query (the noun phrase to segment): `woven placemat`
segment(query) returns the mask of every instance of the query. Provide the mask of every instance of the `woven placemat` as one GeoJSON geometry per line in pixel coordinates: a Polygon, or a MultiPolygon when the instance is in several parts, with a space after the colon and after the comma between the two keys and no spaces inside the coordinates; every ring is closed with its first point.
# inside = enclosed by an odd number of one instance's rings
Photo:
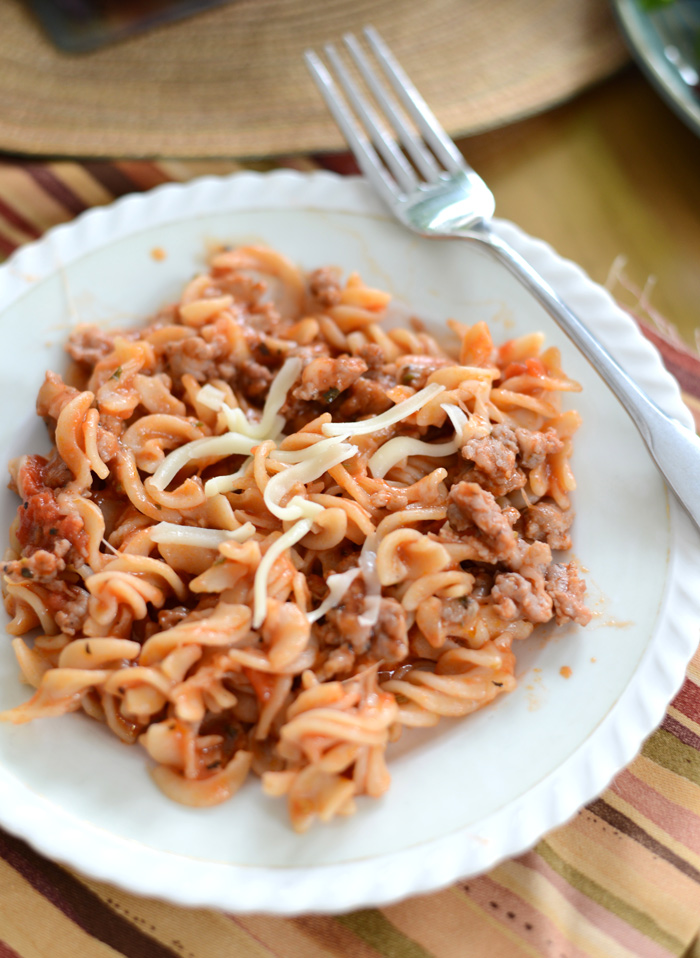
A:
{"type": "Polygon", "coordinates": [[[342,142],[302,62],[302,51],[339,39],[344,32],[372,23],[383,35],[451,135],[461,135],[492,128],[539,111],[564,100],[618,69],[629,57],[605,0],[379,0],[238,0],[88,53],[70,54],[57,49],[23,0],[2,0],[0,14],[0,150],[30,154],[91,157],[250,157],[341,148],[342,142]]]}

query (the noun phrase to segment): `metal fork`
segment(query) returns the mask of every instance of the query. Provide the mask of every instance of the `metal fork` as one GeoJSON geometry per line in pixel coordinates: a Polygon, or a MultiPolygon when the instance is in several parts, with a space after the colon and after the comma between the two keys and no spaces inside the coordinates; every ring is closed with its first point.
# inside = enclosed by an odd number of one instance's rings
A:
{"type": "Polygon", "coordinates": [[[636,384],[538,273],[489,226],[496,207],[492,192],[470,166],[441,126],[375,29],[367,26],[362,32],[386,80],[382,81],[354,35],[344,36],[345,47],[375,101],[384,113],[385,124],[353,78],[333,45],[323,48],[343,94],[324,63],[311,49],[305,53],[306,64],[365,176],[396,216],[408,228],[426,237],[457,237],[486,248],[528,289],[592,364],[623,405],[637,427],[659,469],[696,526],[700,530],[700,439],[690,430],[663,412],[636,384]],[[386,133],[386,123],[395,130],[396,138],[386,133]]]}

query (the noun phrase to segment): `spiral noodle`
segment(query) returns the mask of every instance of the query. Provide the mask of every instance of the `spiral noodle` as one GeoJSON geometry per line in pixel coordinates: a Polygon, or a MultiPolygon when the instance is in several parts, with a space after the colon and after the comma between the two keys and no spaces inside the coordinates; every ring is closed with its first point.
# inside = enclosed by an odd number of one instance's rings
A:
{"type": "Polygon", "coordinates": [[[14,650],[24,679],[34,690],[28,701],[0,716],[15,723],[81,710],[148,754],[156,785],[174,801],[202,807],[230,799],[252,770],[268,795],[284,796],[296,830],[354,812],[358,796],[380,797],[390,785],[385,752],[403,729],[465,716],[515,687],[513,645],[544,621],[587,623],[584,588],[574,564],[552,558],[570,546],[571,449],[580,417],[561,405],[562,394],[580,388],[562,372],[559,354],[536,332],[495,346],[486,324],[447,323],[456,343],[452,356],[420,328],[383,329],[390,295],[329,267],[306,273],[275,250],[250,246],[216,252],[207,271],[189,281],[179,302],[166,307],[142,330],[76,329],[67,346],[77,371],[71,384],[48,372],[36,404],[55,444],[49,457],[26,455],[10,462],[11,485],[21,499],[4,565],[3,592],[14,650]]]}

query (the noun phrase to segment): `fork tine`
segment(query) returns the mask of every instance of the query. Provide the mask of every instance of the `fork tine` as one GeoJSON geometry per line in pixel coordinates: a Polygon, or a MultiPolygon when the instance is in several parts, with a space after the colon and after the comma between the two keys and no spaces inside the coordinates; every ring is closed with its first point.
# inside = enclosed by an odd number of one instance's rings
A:
{"type": "Polygon", "coordinates": [[[339,92],[330,74],[323,63],[313,50],[307,50],[304,55],[305,60],[313,78],[331,113],[355,156],[362,171],[378,191],[385,202],[392,206],[396,200],[399,192],[396,183],[388,174],[375,149],[365,136],[339,92]]]}
{"type": "Polygon", "coordinates": [[[382,157],[402,190],[407,192],[418,187],[418,181],[414,171],[393,139],[384,135],[374,112],[351,78],[342,60],[333,45],[329,45],[324,48],[327,56],[334,70],[347,99],[367,132],[375,148],[382,157]]]}
{"type": "Polygon", "coordinates": [[[423,177],[430,182],[439,180],[440,172],[431,154],[423,146],[394,104],[370,64],[364,52],[353,34],[346,34],[343,39],[355,63],[373,95],[389,120],[409,156],[423,177]]]}
{"type": "Polygon", "coordinates": [[[394,57],[376,30],[368,25],[363,31],[372,51],[383,69],[394,90],[402,104],[439,160],[450,173],[457,173],[469,170],[468,165],[450,137],[446,134],[427,104],[394,57]]]}

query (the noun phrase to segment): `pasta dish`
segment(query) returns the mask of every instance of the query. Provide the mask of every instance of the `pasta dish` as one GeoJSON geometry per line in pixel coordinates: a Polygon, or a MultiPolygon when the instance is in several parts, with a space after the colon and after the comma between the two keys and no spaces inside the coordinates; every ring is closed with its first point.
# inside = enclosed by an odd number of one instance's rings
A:
{"type": "Polygon", "coordinates": [[[3,593],[15,655],[33,696],[0,717],[15,724],[81,710],[147,751],[155,782],[170,799],[192,806],[216,805],[232,796],[251,772],[260,776],[265,794],[285,797],[295,830],[353,812],[358,795],[381,796],[390,785],[384,754],[402,730],[467,715],[516,687],[513,644],[544,622],[586,624],[585,587],[574,562],[552,555],[571,548],[572,441],[581,419],[560,400],[580,387],[562,371],[559,352],[538,331],[495,345],[486,323],[446,322],[454,347],[444,347],[415,320],[406,328],[383,328],[391,296],[329,266],[306,272],[272,249],[250,246],[219,250],[174,302],[137,330],[77,326],[68,343],[70,374],[47,373],[36,402],[53,442],[48,456],[25,454],[10,462],[11,488],[21,497],[3,567],[3,593]]]}

